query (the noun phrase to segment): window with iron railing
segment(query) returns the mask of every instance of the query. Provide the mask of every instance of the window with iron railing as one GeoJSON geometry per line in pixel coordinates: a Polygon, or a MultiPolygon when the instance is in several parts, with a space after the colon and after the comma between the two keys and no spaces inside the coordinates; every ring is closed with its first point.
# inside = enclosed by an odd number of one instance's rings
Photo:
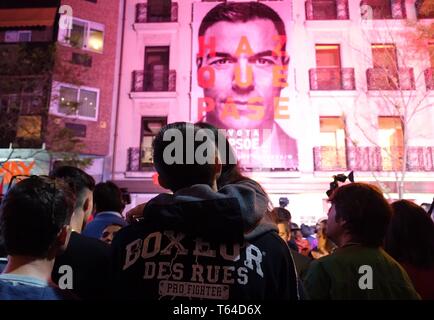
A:
{"type": "Polygon", "coordinates": [[[394,44],[372,44],[372,60],[373,68],[368,69],[367,72],[368,90],[413,90],[415,87],[413,68],[400,68],[398,65],[396,48],[394,44]]]}
{"type": "Polygon", "coordinates": [[[167,117],[142,117],[141,134],[140,157],[140,164],[139,168],[141,169],[148,168],[153,166],[153,152],[152,143],[155,137],[162,127],[167,124],[167,117]]]}
{"type": "Polygon", "coordinates": [[[309,70],[310,82],[310,86],[311,90],[355,90],[354,69],[350,68],[341,68],[340,49],[340,44],[315,44],[316,60],[316,68],[309,70]]]}
{"type": "Polygon", "coordinates": [[[314,148],[315,170],[322,171],[333,170],[331,171],[341,170],[345,170],[347,166],[346,159],[346,147],[345,124],[343,117],[320,117],[320,137],[319,142],[320,146],[314,148]]]}
{"type": "Polygon", "coordinates": [[[401,121],[399,117],[378,117],[378,143],[381,148],[382,168],[385,171],[390,171],[401,170],[403,163],[403,134],[402,125],[401,121]]]}
{"type": "Polygon", "coordinates": [[[312,90],[355,90],[355,83],[354,68],[315,68],[309,70],[310,88],[312,90]]]}

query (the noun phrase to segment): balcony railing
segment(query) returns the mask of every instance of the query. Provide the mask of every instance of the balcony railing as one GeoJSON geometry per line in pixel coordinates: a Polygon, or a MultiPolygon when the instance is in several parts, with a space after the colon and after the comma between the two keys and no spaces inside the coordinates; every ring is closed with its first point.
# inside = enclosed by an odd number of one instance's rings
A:
{"type": "Polygon", "coordinates": [[[354,68],[315,68],[309,70],[310,84],[310,90],[355,90],[355,85],[354,68]]]}
{"type": "Polygon", "coordinates": [[[426,88],[428,90],[434,90],[434,68],[429,68],[424,71],[424,72],[426,88]]]}
{"type": "Polygon", "coordinates": [[[176,70],[162,71],[146,72],[142,70],[133,71],[132,76],[132,92],[141,92],[170,91],[168,92],[176,91],[176,70]]]}
{"type": "Polygon", "coordinates": [[[364,0],[360,2],[362,17],[365,19],[405,19],[406,15],[405,0],[390,0],[383,4],[376,4],[371,1],[364,0]]]}
{"type": "Polygon", "coordinates": [[[415,83],[414,76],[412,68],[401,68],[396,71],[391,71],[384,68],[371,68],[367,69],[367,73],[368,89],[371,90],[415,90],[415,83]]]}
{"type": "Polygon", "coordinates": [[[152,162],[147,162],[145,163],[140,161],[143,161],[143,156],[142,158],[143,153],[140,149],[139,147],[130,147],[127,151],[127,171],[134,172],[147,172],[155,170],[152,162]]]}
{"type": "Polygon", "coordinates": [[[434,145],[429,147],[407,147],[407,169],[410,171],[434,171],[434,145]]]}
{"type": "Polygon", "coordinates": [[[138,23],[161,22],[177,22],[178,20],[178,3],[176,2],[172,2],[171,5],[170,11],[170,15],[163,15],[159,16],[151,15],[149,13],[148,7],[148,3],[138,3],[136,6],[136,18],[135,22],[138,23]]]}
{"type": "Polygon", "coordinates": [[[127,153],[128,158],[127,161],[127,171],[130,171],[135,172],[140,171],[140,148],[138,147],[129,147],[127,153]]]}
{"type": "MultiPolygon", "coordinates": [[[[350,170],[367,172],[372,171],[376,172],[383,171],[401,171],[401,165],[403,151],[403,147],[394,147],[386,149],[377,146],[340,148],[319,146],[313,148],[314,164],[315,171],[341,171],[350,170]]],[[[422,147],[407,147],[407,157],[406,170],[413,172],[430,172],[434,171],[434,146],[426,146],[422,147]]],[[[145,171],[150,168],[144,168],[140,166],[140,147],[132,147],[128,149],[127,158],[127,170],[132,172],[145,171]]]]}
{"type": "MultiPolygon", "coordinates": [[[[377,146],[371,147],[348,147],[344,149],[329,147],[314,147],[314,163],[315,171],[342,171],[346,170],[363,171],[372,171],[376,172],[383,171],[402,171],[403,147],[398,147],[382,148],[377,146]]],[[[407,147],[407,153],[406,170],[412,172],[434,171],[434,146],[425,146],[423,147],[407,147]]]]}
{"type": "Polygon", "coordinates": [[[346,152],[345,148],[340,148],[326,146],[314,147],[314,165],[316,171],[345,171],[347,167],[346,158],[346,152]]]}
{"type": "Polygon", "coordinates": [[[310,0],[305,2],[306,16],[306,20],[349,20],[348,0],[322,0],[318,1],[310,0]]]}

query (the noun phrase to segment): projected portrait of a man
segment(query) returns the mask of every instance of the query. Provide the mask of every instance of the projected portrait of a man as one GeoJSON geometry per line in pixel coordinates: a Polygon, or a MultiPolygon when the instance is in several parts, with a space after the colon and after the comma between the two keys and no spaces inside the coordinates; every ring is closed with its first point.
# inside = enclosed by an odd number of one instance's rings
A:
{"type": "Polygon", "coordinates": [[[288,97],[281,97],[281,89],[288,86],[287,73],[290,58],[286,52],[287,37],[284,23],[275,10],[264,4],[256,2],[245,2],[243,3],[222,3],[209,10],[201,21],[198,32],[197,73],[198,84],[203,90],[203,97],[198,98],[198,119],[209,123],[219,128],[227,130],[227,137],[235,149],[243,167],[278,168],[288,170],[298,170],[297,141],[287,134],[275,120],[288,118],[288,97]]]}

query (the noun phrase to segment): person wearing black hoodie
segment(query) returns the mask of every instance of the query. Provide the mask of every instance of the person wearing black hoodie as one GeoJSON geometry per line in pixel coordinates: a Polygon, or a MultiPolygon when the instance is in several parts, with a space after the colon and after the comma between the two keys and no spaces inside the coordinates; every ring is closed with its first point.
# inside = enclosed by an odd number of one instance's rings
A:
{"type": "Polygon", "coordinates": [[[119,231],[112,243],[114,274],[114,297],[126,299],[169,300],[175,299],[238,300],[298,300],[297,279],[290,253],[284,242],[279,238],[274,225],[263,220],[268,203],[267,195],[259,191],[256,183],[249,179],[222,187],[218,192],[216,180],[221,171],[221,165],[214,141],[206,130],[192,124],[180,122],[167,125],[156,136],[154,142],[154,163],[161,185],[171,190],[174,194],[161,194],[146,203],[142,220],[119,231]],[[200,159],[206,149],[206,163],[200,159]],[[171,162],[174,150],[176,160],[171,162]],[[189,158],[189,154],[195,155],[194,159],[189,158]]]}

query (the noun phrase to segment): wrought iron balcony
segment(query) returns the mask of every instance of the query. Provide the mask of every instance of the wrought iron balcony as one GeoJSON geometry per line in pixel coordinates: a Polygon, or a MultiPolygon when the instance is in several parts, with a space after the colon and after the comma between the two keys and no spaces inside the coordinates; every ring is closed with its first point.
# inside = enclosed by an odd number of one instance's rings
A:
{"type": "Polygon", "coordinates": [[[434,171],[434,146],[430,146],[426,147],[407,147],[407,170],[412,171],[434,171]]]}
{"type": "Polygon", "coordinates": [[[424,71],[424,72],[426,88],[428,90],[434,90],[434,68],[429,68],[424,71]]]}
{"type": "Polygon", "coordinates": [[[310,90],[355,90],[355,85],[354,68],[315,68],[309,70],[310,84],[310,90]]]}
{"type": "Polygon", "coordinates": [[[135,172],[140,171],[140,148],[138,147],[129,147],[127,153],[128,151],[127,157],[128,155],[127,164],[127,171],[130,171],[135,172]]]}
{"type": "Polygon", "coordinates": [[[397,70],[388,70],[385,68],[371,68],[367,70],[367,74],[368,90],[415,90],[415,83],[413,71],[413,68],[400,68],[396,71],[397,70]]]}
{"type": "Polygon", "coordinates": [[[170,91],[168,92],[176,91],[176,70],[157,71],[151,72],[146,72],[142,70],[133,71],[132,76],[132,92],[148,92],[163,91],[161,92],[170,91]]]}
{"type": "Polygon", "coordinates": [[[349,20],[348,1],[349,0],[309,0],[305,2],[306,16],[306,20],[349,20]]]}
{"type": "Polygon", "coordinates": [[[348,147],[347,150],[348,165],[348,169],[360,171],[382,171],[381,162],[382,162],[381,155],[381,147],[375,147],[369,146],[367,147],[348,147]]]}
{"type": "Polygon", "coordinates": [[[314,147],[313,153],[314,159],[314,165],[315,171],[345,171],[347,167],[346,158],[346,152],[345,148],[340,148],[325,146],[321,146],[319,147],[314,147]]]}
{"type": "Polygon", "coordinates": [[[152,15],[148,7],[148,3],[138,3],[136,6],[136,17],[135,22],[138,23],[162,22],[178,22],[178,3],[172,1],[170,11],[163,15],[152,15]]]}
{"type": "MultiPolygon", "coordinates": [[[[314,165],[315,171],[344,171],[349,170],[369,172],[390,171],[402,171],[403,147],[394,147],[386,149],[376,146],[339,148],[320,146],[313,149],[314,165]]],[[[407,155],[406,170],[413,172],[430,172],[434,171],[434,146],[421,146],[417,147],[407,147],[407,155]]],[[[140,166],[140,147],[128,148],[127,171],[137,172],[140,171],[148,171],[154,167],[146,167],[140,166]]]]}

